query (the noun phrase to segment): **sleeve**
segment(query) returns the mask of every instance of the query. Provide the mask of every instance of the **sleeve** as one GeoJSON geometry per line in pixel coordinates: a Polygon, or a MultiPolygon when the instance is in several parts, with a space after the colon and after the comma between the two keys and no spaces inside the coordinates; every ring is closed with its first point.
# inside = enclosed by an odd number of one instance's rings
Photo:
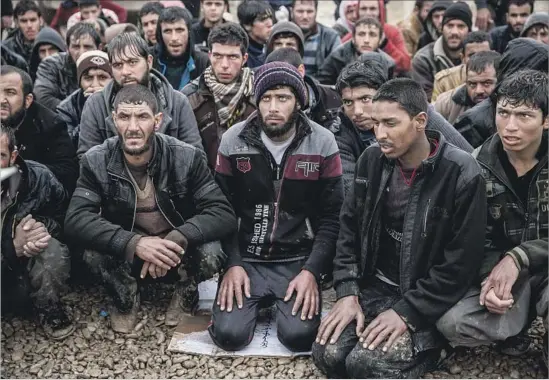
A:
{"type": "Polygon", "coordinates": [[[37,101],[44,106],[51,110],[55,110],[59,103],[63,100],[60,93],[59,80],[56,75],[58,71],[55,66],[55,58],[48,57],[39,64],[36,74],[36,78],[33,91],[37,101]]]}
{"type": "Polygon", "coordinates": [[[432,103],[436,102],[441,94],[445,92],[444,88],[438,75],[435,75],[435,79],[434,80],[432,93],[431,100],[432,103]]]}
{"type": "MultiPolygon", "coordinates": [[[[355,168],[358,158],[350,145],[348,141],[346,141],[344,132],[340,130],[340,132],[336,134],[336,141],[339,149],[342,167],[343,178],[344,194],[348,194],[349,191],[353,184],[354,180],[355,168]]],[[[341,128],[345,128],[342,125],[341,128]]]]}
{"type": "Polygon", "coordinates": [[[506,254],[512,257],[516,264],[517,263],[519,268],[524,269],[528,269],[531,273],[542,272],[547,272],[549,253],[549,246],[547,238],[539,239],[527,241],[522,243],[508,252],[506,254]]]}
{"type": "Polygon", "coordinates": [[[67,126],[62,120],[58,118],[55,125],[52,127],[52,131],[48,136],[48,145],[52,148],[44,150],[45,155],[42,162],[49,168],[70,194],[74,190],[76,181],[78,176],[78,165],[76,155],[76,151],[72,141],[67,131],[67,126]]]}
{"type": "Polygon", "coordinates": [[[431,98],[434,78],[429,64],[426,57],[421,56],[416,53],[416,55],[412,61],[412,70],[411,75],[412,79],[419,83],[426,93],[429,102],[431,98]]]}
{"type": "Polygon", "coordinates": [[[68,197],[67,192],[61,183],[54,177],[50,173],[49,183],[46,185],[49,187],[48,192],[47,204],[44,211],[39,211],[36,215],[33,214],[36,220],[43,223],[51,236],[58,239],[64,230],[62,228],[68,204],[68,197]]]}
{"type": "Polygon", "coordinates": [[[316,78],[321,84],[328,85],[335,85],[337,79],[338,73],[339,75],[336,61],[330,54],[326,59],[322,65],[319,68],[316,78]]]}
{"type": "Polygon", "coordinates": [[[179,118],[178,122],[180,123],[178,126],[177,137],[179,140],[194,146],[203,151],[204,151],[200,134],[198,129],[197,122],[188,98],[179,92],[175,94],[182,100],[179,104],[179,118]]]}
{"type": "MultiPolygon", "coordinates": [[[[474,112],[476,107],[479,107],[483,104],[480,104],[468,110],[455,120],[454,129],[474,148],[481,146],[485,140],[489,137],[489,135],[485,137],[480,133],[482,126],[474,125],[470,115],[474,112]]],[[[490,112],[488,109],[483,112],[490,112]]]]}
{"type": "MultiPolygon", "coordinates": [[[[413,333],[426,326],[433,326],[439,318],[462,298],[472,284],[481,264],[485,234],[486,216],[486,198],[485,183],[478,168],[469,167],[464,170],[474,170],[478,172],[470,181],[457,190],[455,208],[452,213],[453,225],[453,234],[449,236],[446,244],[441,252],[441,256],[430,269],[426,276],[418,280],[412,288],[403,294],[403,298],[392,307],[403,319],[413,333]]],[[[475,165],[474,161],[468,165],[475,165]]]]}
{"type": "Polygon", "coordinates": [[[102,112],[95,107],[97,97],[102,96],[101,93],[93,94],[86,102],[82,111],[80,129],[79,142],[77,150],[77,156],[80,157],[94,146],[102,144],[107,137],[101,134],[100,125],[105,122],[102,112]]]}
{"type": "Polygon", "coordinates": [[[383,51],[384,51],[394,59],[397,67],[397,71],[402,73],[409,72],[411,67],[411,59],[409,54],[401,31],[397,28],[391,26],[393,30],[386,30],[386,39],[387,41],[384,47],[382,47],[383,51]]]}
{"type": "Polygon", "coordinates": [[[446,139],[450,143],[464,151],[470,153],[473,151],[473,148],[463,136],[441,115],[436,111],[432,105],[429,105],[427,129],[435,129],[439,131],[446,139]]]}

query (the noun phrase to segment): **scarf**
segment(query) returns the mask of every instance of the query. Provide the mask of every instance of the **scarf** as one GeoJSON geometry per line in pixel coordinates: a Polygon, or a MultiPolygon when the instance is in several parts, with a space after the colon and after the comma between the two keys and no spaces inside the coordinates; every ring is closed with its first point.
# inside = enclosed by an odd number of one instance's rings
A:
{"type": "Polygon", "coordinates": [[[232,83],[228,84],[219,83],[210,65],[204,72],[204,76],[205,84],[211,92],[214,98],[220,123],[222,125],[226,125],[230,127],[235,119],[243,112],[245,105],[242,101],[245,97],[250,97],[253,93],[253,72],[248,68],[243,68],[240,77],[232,83]],[[243,106],[238,110],[239,105],[243,106]]]}

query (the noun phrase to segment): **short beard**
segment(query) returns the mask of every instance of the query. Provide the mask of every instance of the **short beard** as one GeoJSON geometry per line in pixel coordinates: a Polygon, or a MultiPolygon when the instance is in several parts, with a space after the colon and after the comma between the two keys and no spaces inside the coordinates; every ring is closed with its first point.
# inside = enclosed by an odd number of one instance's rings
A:
{"type": "Polygon", "coordinates": [[[459,44],[457,48],[454,49],[450,48],[445,38],[443,36],[443,44],[444,50],[453,52],[457,51],[461,51],[463,48],[463,41],[459,44]]]}
{"type": "Polygon", "coordinates": [[[26,110],[23,106],[22,108],[6,118],[2,123],[2,124],[6,125],[11,128],[14,129],[18,128],[24,119],[26,115],[26,110]]]}
{"type": "MultiPolygon", "coordinates": [[[[144,77],[139,80],[138,79],[138,84],[142,85],[148,88],[150,83],[150,74],[148,71],[144,76],[144,77]]],[[[115,80],[113,80],[113,94],[116,94],[123,86],[115,80]]]]}
{"type": "Polygon", "coordinates": [[[281,126],[275,126],[269,125],[265,123],[262,115],[259,119],[259,124],[265,135],[271,139],[281,137],[287,134],[291,130],[295,123],[298,117],[298,109],[296,105],[288,121],[281,126]]]}
{"type": "Polygon", "coordinates": [[[131,156],[139,156],[147,152],[151,149],[155,134],[153,131],[149,137],[144,145],[140,148],[135,148],[133,149],[126,146],[125,140],[122,135],[119,134],[119,139],[122,143],[122,146],[123,152],[131,156]]]}

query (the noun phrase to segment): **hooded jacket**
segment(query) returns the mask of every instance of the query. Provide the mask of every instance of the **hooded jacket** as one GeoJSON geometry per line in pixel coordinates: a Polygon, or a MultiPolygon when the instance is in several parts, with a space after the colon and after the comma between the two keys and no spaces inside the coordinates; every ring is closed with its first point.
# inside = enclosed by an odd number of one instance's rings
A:
{"type": "Polygon", "coordinates": [[[467,110],[473,107],[475,104],[469,97],[465,83],[455,89],[444,93],[439,96],[435,104],[435,108],[449,123],[453,124],[457,118],[467,110]]]}
{"type": "Polygon", "coordinates": [[[46,44],[50,44],[54,46],[61,52],[66,52],[67,48],[65,42],[59,33],[55,30],[49,27],[44,26],[38,34],[34,42],[30,60],[30,74],[33,80],[37,79],[36,78],[36,72],[41,61],[39,54],[39,46],[46,44]]]}
{"type": "Polygon", "coordinates": [[[379,7],[380,13],[379,20],[383,28],[385,38],[381,43],[379,49],[391,56],[395,62],[396,66],[396,73],[401,74],[409,72],[411,68],[411,58],[407,50],[403,35],[402,34],[398,27],[386,23],[386,17],[385,0],[379,0],[379,7]]]}
{"type": "Polygon", "coordinates": [[[10,65],[18,68],[28,73],[29,70],[28,65],[24,58],[19,55],[9,48],[2,42],[0,42],[1,60],[1,65],[10,65]]]}
{"type": "Polygon", "coordinates": [[[9,49],[22,57],[28,64],[30,61],[33,46],[33,42],[26,42],[23,34],[19,28],[17,28],[10,33],[6,39],[1,43],[9,49]]]}
{"type": "Polygon", "coordinates": [[[450,91],[458,87],[466,82],[466,64],[460,64],[462,65],[452,67],[448,69],[445,69],[437,73],[434,80],[431,101],[433,103],[437,100],[438,96],[445,92],[450,91]]]}
{"type": "Polygon", "coordinates": [[[440,35],[432,21],[432,16],[435,11],[446,10],[453,2],[449,0],[436,0],[433,4],[429,11],[424,24],[424,29],[419,38],[417,49],[418,51],[424,47],[437,40],[440,35]]]}
{"type": "MultiPolygon", "coordinates": [[[[532,39],[524,38],[518,38],[511,41],[503,55],[500,64],[497,75],[499,84],[505,78],[520,70],[527,69],[538,70],[547,73],[549,62],[549,46],[532,39]]],[[[491,97],[483,101],[467,111],[457,119],[454,126],[466,139],[475,148],[479,146],[491,136],[496,130],[494,121],[495,117],[495,113],[496,95],[498,87],[497,85],[491,97]]]]}
{"type": "Polygon", "coordinates": [[[271,31],[271,33],[266,45],[266,57],[274,50],[274,43],[276,36],[282,33],[292,33],[297,38],[299,46],[299,51],[302,57],[304,54],[304,36],[302,30],[295,23],[288,21],[282,21],[284,22],[279,22],[274,25],[271,31]]]}
{"type": "Polygon", "coordinates": [[[549,14],[545,12],[537,12],[531,14],[526,21],[524,26],[520,34],[521,37],[525,37],[529,29],[536,25],[542,25],[548,28],[549,28],[549,14]]]}
{"type": "Polygon", "coordinates": [[[490,31],[490,36],[492,40],[492,49],[498,53],[503,54],[509,42],[514,39],[520,35],[514,33],[512,29],[509,25],[505,25],[494,28],[490,31]]]}
{"type": "Polygon", "coordinates": [[[36,79],[34,85],[34,93],[38,101],[51,110],[55,110],[59,103],[80,87],[77,80],[76,65],[68,52],[61,52],[45,58],[38,66],[36,74],[36,79]]]}
{"type": "MultiPolygon", "coordinates": [[[[167,134],[196,147],[202,149],[201,139],[192,109],[186,96],[175,90],[162,75],[153,69],[150,73],[150,87],[159,102],[159,110],[163,112],[162,122],[157,132],[167,134]]],[[[81,118],[79,142],[77,153],[79,157],[94,146],[102,144],[106,139],[118,135],[112,116],[112,107],[116,93],[114,87],[114,81],[110,81],[104,89],[91,95],[84,105],[81,118]]]]}
{"type": "Polygon", "coordinates": [[[338,10],[338,17],[335,24],[332,29],[336,30],[339,34],[340,38],[343,39],[347,35],[353,31],[354,24],[349,21],[346,17],[346,13],[347,9],[351,6],[358,6],[358,0],[344,0],[339,3],[338,10]]]}

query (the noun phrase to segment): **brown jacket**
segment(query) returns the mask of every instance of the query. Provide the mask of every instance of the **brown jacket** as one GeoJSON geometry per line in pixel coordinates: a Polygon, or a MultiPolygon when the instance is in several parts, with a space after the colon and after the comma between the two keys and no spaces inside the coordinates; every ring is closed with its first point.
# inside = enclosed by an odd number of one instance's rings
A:
{"type": "Polygon", "coordinates": [[[454,67],[438,72],[435,76],[431,101],[433,103],[436,101],[438,96],[445,92],[452,90],[465,83],[466,79],[466,68],[464,64],[454,67]]]}
{"type": "Polygon", "coordinates": [[[435,108],[450,124],[454,124],[457,118],[466,111],[475,105],[470,100],[466,90],[466,85],[464,84],[454,89],[440,94],[435,104],[435,108]]]}
{"type": "Polygon", "coordinates": [[[397,26],[401,31],[403,35],[407,50],[412,58],[417,51],[420,36],[424,29],[424,28],[417,14],[412,12],[407,18],[399,22],[398,22],[397,26]]]}

